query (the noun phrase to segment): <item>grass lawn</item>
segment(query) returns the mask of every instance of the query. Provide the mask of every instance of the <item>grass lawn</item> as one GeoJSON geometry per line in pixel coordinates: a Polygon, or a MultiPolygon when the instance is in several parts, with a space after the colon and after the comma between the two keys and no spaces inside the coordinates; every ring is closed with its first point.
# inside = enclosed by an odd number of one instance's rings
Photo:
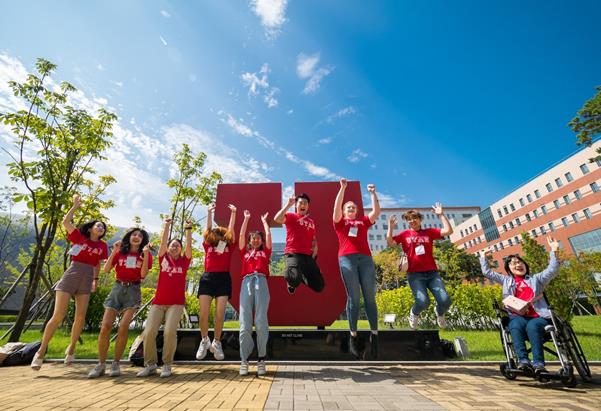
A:
{"type": "MultiPolygon", "coordinates": [[[[452,341],[457,335],[465,338],[471,355],[468,360],[504,360],[501,343],[498,331],[445,330],[440,332],[440,337],[452,341]]],[[[580,316],[573,319],[572,324],[588,360],[601,360],[601,316],[580,316]]],[[[69,343],[69,329],[58,329],[50,345],[47,358],[64,358],[64,351],[69,343]]],[[[83,344],[78,345],[76,354],[77,358],[97,358],[97,332],[87,332],[82,334],[83,344]]],[[[21,341],[28,342],[36,341],[41,339],[41,334],[39,330],[30,330],[23,334],[21,341]]],[[[348,329],[348,321],[340,320],[333,323],[328,329],[348,329]]],[[[239,325],[238,321],[227,321],[224,327],[237,329],[239,325]]],[[[130,330],[128,348],[131,343],[140,332],[136,330],[130,330]]],[[[359,323],[359,329],[369,329],[368,322],[362,319],[359,323]]],[[[108,358],[112,358],[112,343],[108,358]]],[[[310,329],[315,327],[293,327],[310,329]]],[[[290,327],[270,327],[274,329],[290,327]]],[[[555,360],[548,355],[548,360],[555,360]]],[[[5,344],[4,339],[0,344],[5,344]]],[[[382,329],[387,328],[383,324],[382,329]]]]}

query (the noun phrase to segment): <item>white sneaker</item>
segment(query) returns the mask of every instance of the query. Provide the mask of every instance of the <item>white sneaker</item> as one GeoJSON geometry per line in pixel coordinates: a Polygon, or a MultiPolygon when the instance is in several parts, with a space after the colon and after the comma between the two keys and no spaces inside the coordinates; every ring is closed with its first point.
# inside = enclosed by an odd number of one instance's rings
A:
{"type": "Polygon", "coordinates": [[[68,354],[70,346],[68,346],[65,352],[64,364],[67,365],[71,365],[74,361],[75,359],[75,355],[73,354],[68,354]]]}
{"type": "Polygon", "coordinates": [[[249,365],[248,361],[241,361],[240,366],[239,374],[242,376],[244,376],[248,375],[249,369],[249,365]]]}
{"type": "Polygon", "coordinates": [[[440,315],[438,316],[437,317],[437,321],[438,327],[442,329],[446,328],[447,324],[446,319],[444,315],[440,315]]]}
{"type": "Polygon", "coordinates": [[[262,376],[266,374],[266,364],[264,360],[259,360],[257,363],[257,374],[258,376],[262,376]]]}
{"type": "Polygon", "coordinates": [[[158,368],[156,364],[149,364],[145,366],[145,367],[142,371],[138,372],[136,376],[139,377],[147,377],[156,373],[156,371],[158,368]]]}
{"type": "Polygon", "coordinates": [[[172,373],[171,365],[165,364],[164,364],[161,371],[160,376],[160,378],[164,378],[169,377],[173,374],[172,373]]]}
{"type": "Polygon", "coordinates": [[[105,369],[106,367],[104,363],[99,363],[88,373],[87,378],[91,379],[93,378],[97,378],[105,374],[105,369]]]}
{"type": "Polygon", "coordinates": [[[205,358],[208,351],[211,345],[209,337],[208,336],[203,338],[202,339],[196,354],[196,358],[197,360],[201,360],[205,358]]]}
{"type": "Polygon", "coordinates": [[[121,375],[120,364],[120,362],[118,361],[113,361],[109,372],[109,376],[112,377],[116,377],[121,375]]]}
{"type": "Polygon", "coordinates": [[[213,341],[209,349],[213,354],[215,359],[218,360],[222,360],[224,359],[224,355],[221,343],[219,340],[213,340],[213,341]]]}
{"type": "Polygon", "coordinates": [[[410,310],[410,314],[408,319],[410,328],[413,330],[416,330],[418,326],[419,320],[419,316],[414,314],[412,311],[413,310],[410,310]]]}
{"type": "Polygon", "coordinates": [[[31,368],[36,371],[40,370],[43,364],[43,358],[38,355],[40,354],[36,352],[31,363],[31,368]]]}

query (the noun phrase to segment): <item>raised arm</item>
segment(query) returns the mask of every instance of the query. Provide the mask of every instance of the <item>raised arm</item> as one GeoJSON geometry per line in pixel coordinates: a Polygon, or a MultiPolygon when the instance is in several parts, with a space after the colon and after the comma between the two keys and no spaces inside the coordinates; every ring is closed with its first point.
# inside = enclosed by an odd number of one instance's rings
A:
{"type": "Polygon", "coordinates": [[[296,198],[293,194],[288,200],[288,201],[284,207],[276,213],[274,217],[274,221],[279,224],[283,224],[285,221],[285,215],[288,210],[296,201],[296,198]]]}
{"type": "Polygon", "coordinates": [[[213,216],[215,208],[216,207],[215,204],[209,204],[207,208],[206,231],[210,231],[212,228],[213,216]]]}
{"type": "Polygon", "coordinates": [[[265,246],[266,248],[271,250],[272,248],[272,241],[270,229],[267,218],[268,218],[268,212],[267,212],[261,216],[261,221],[262,221],[265,234],[265,246]]]}
{"type": "Polygon", "coordinates": [[[547,243],[549,244],[550,248],[549,263],[546,269],[540,273],[535,275],[535,278],[545,287],[549,284],[552,279],[556,277],[559,273],[559,261],[557,257],[557,252],[559,248],[559,242],[555,239],[547,235],[547,243]]]}
{"type": "Polygon", "coordinates": [[[370,220],[371,223],[374,224],[378,218],[381,212],[381,210],[377,196],[376,191],[375,185],[373,184],[368,184],[367,189],[370,194],[372,206],[372,210],[369,214],[368,216],[370,220]]]}
{"type": "Polygon", "coordinates": [[[74,212],[80,207],[81,203],[81,199],[79,195],[73,195],[73,203],[71,207],[65,215],[62,221],[62,224],[69,234],[77,229],[73,224],[72,219],[73,221],[74,212]]]}
{"type": "Polygon", "coordinates": [[[488,256],[493,254],[490,252],[485,252],[484,256],[480,257],[480,262],[482,274],[487,278],[495,282],[502,284],[505,276],[501,274],[495,272],[489,267],[488,260],[488,256]]]}
{"type": "Polygon", "coordinates": [[[192,228],[193,230],[192,221],[187,219],[185,228],[186,242],[184,254],[187,259],[191,259],[192,257],[192,228]]]}
{"type": "Polygon", "coordinates": [[[158,254],[158,257],[163,257],[166,253],[168,248],[169,236],[170,227],[172,222],[172,218],[167,218],[164,223],[160,246],[158,254]]]}
{"type": "Polygon", "coordinates": [[[389,219],[388,229],[387,231],[386,238],[388,246],[393,246],[397,243],[393,240],[393,232],[397,225],[397,219],[396,215],[391,215],[389,219]]]}
{"type": "Polygon", "coordinates": [[[342,219],[343,213],[342,209],[344,196],[347,185],[347,180],[344,178],[340,178],[340,188],[335,199],[334,207],[333,212],[333,222],[338,223],[342,219]]]}
{"type": "Polygon", "coordinates": [[[246,246],[246,235],[248,223],[250,219],[251,214],[248,210],[244,210],[244,214],[243,212],[244,218],[240,229],[239,242],[238,240],[240,250],[244,250],[246,246]]]}
{"type": "Polygon", "coordinates": [[[443,208],[441,203],[437,202],[433,207],[432,205],[433,212],[439,217],[442,222],[443,227],[442,228],[440,234],[444,237],[451,235],[453,232],[453,228],[452,228],[450,223],[446,216],[443,212],[443,208]]]}
{"type": "Polygon", "coordinates": [[[150,250],[152,246],[149,242],[148,244],[144,246],[143,251],[143,260],[141,270],[141,277],[143,280],[146,276],[149,270],[150,250]]]}
{"type": "Polygon", "coordinates": [[[235,222],[237,209],[234,205],[230,204],[229,203],[228,207],[230,210],[230,217],[228,227],[228,231],[231,233],[232,239],[235,239],[235,222]]]}
{"type": "Polygon", "coordinates": [[[113,245],[111,254],[106,261],[103,268],[104,273],[109,273],[113,267],[113,263],[112,263],[114,259],[120,251],[121,244],[122,244],[121,240],[117,240],[113,245]]]}

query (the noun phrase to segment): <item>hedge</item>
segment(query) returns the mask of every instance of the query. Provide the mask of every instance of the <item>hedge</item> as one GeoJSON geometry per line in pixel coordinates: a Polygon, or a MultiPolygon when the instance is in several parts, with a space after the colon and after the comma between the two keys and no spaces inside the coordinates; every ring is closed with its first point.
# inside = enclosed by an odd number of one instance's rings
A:
{"type": "MultiPolygon", "coordinates": [[[[446,286],[452,301],[452,305],[446,317],[449,328],[473,329],[495,329],[496,314],[493,308],[493,301],[501,301],[502,291],[501,286],[483,286],[475,284],[462,284],[454,287],[446,286]]],[[[396,314],[398,323],[408,326],[408,315],[414,300],[409,286],[403,286],[396,289],[380,291],[376,297],[380,318],[385,314],[392,313],[396,314]]],[[[431,304],[427,310],[420,315],[421,324],[426,327],[436,325],[436,315],[434,310],[435,304],[434,298],[430,295],[431,304]]]]}

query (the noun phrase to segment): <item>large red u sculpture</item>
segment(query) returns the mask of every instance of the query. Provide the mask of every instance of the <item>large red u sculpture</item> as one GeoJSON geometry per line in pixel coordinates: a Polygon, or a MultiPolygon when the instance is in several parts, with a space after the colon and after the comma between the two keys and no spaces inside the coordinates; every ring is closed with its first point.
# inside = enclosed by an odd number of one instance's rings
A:
{"type": "MultiPolygon", "coordinates": [[[[294,295],[288,295],[284,278],[279,276],[269,278],[268,282],[271,297],[268,315],[270,325],[287,326],[327,326],[336,320],[345,307],[346,301],[346,293],[340,275],[337,253],[338,249],[338,241],[332,225],[332,213],[334,201],[340,186],[337,182],[301,182],[295,184],[295,194],[307,193],[311,199],[309,214],[316,221],[316,232],[319,249],[317,261],[325,281],[325,289],[320,293],[316,293],[307,287],[301,285],[294,295]]],[[[252,212],[248,230],[262,230],[260,215],[268,211],[272,227],[281,227],[273,222],[273,217],[282,206],[282,190],[281,183],[251,183],[249,184],[219,184],[217,192],[215,219],[219,225],[226,226],[229,218],[228,204],[234,204],[239,209],[236,224],[236,236],[238,236],[243,216],[242,212],[246,209],[252,212]]],[[[231,269],[233,292],[231,303],[235,309],[239,310],[239,292],[242,278],[240,274],[241,264],[237,247],[232,257],[231,269]]],[[[344,201],[352,200],[357,204],[359,215],[363,213],[360,182],[349,182],[344,201]]]]}

